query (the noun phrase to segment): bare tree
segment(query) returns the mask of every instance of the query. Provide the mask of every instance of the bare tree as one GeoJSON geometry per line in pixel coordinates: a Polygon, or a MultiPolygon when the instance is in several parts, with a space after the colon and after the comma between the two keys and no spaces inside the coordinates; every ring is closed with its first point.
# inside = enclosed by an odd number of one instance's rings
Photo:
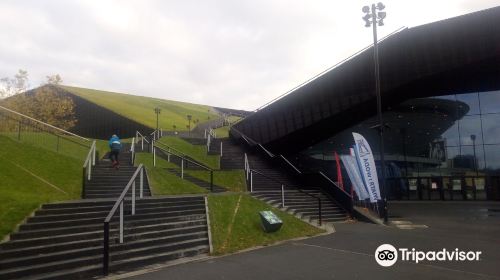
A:
{"type": "Polygon", "coordinates": [[[29,88],[28,77],[28,71],[20,69],[18,71],[14,76],[14,78],[4,77],[0,79],[0,98],[4,98],[24,92],[29,88]]]}
{"type": "Polygon", "coordinates": [[[58,74],[54,74],[56,75],[52,75],[46,76],[46,84],[56,85],[60,85],[63,82],[61,76],[58,74]]]}

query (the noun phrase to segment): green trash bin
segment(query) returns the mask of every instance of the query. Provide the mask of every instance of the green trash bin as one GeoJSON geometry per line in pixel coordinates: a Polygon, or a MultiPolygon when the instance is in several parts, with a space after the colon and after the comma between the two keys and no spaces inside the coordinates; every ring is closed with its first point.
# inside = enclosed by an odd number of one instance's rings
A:
{"type": "Polygon", "coordinates": [[[260,211],[259,214],[261,218],[262,226],[265,232],[269,233],[272,232],[278,231],[281,227],[283,223],[281,219],[271,211],[260,211]]]}

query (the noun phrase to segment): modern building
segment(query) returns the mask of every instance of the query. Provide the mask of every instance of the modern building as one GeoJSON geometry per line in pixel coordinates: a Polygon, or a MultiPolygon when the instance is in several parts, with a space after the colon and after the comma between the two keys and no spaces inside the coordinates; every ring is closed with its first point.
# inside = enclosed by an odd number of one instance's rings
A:
{"type": "MultiPolygon", "coordinates": [[[[500,199],[500,6],[486,10],[416,27],[402,30],[380,42],[379,49],[381,88],[384,124],[385,162],[390,199],[500,199]]],[[[365,136],[371,146],[378,162],[379,148],[378,121],[376,117],[376,100],[374,82],[373,49],[367,48],[339,65],[262,108],[236,125],[236,129],[253,141],[261,144],[274,153],[282,154],[301,170],[320,170],[336,181],[334,152],[345,155],[353,144],[352,132],[357,132],[365,136]]]]}

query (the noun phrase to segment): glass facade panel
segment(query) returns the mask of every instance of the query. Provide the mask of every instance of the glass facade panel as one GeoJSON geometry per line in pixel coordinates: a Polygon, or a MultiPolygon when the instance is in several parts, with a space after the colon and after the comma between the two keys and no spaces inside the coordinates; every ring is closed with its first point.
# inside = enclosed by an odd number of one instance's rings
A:
{"type": "Polygon", "coordinates": [[[481,111],[482,114],[499,113],[500,113],[500,90],[498,91],[493,91],[481,93],[479,96],[480,99],[481,111]]]}
{"type": "MultiPolygon", "coordinates": [[[[500,111],[500,91],[487,92],[484,99],[482,93],[474,93],[413,99],[403,102],[384,113],[384,120],[389,128],[385,131],[384,138],[387,177],[432,177],[436,176],[447,177],[482,175],[493,172],[500,172],[500,113],[496,114],[491,112],[500,111]],[[482,111],[489,112],[481,115],[482,111]],[[498,105],[493,107],[491,103],[498,105]]],[[[333,174],[335,167],[333,153],[348,154],[353,144],[352,132],[357,132],[364,136],[370,144],[378,165],[379,157],[379,143],[378,131],[372,127],[377,123],[377,118],[373,117],[351,127],[320,143],[315,145],[304,151],[296,157],[305,166],[328,173],[333,174]]]]}
{"type": "Polygon", "coordinates": [[[485,167],[484,153],[483,149],[483,145],[477,145],[475,146],[462,146],[461,149],[461,157],[466,165],[464,167],[473,171],[478,170],[483,170],[485,167]]]}
{"type": "Polygon", "coordinates": [[[482,115],[482,130],[484,137],[484,143],[487,144],[500,144],[500,114],[485,114],[487,115],[482,115]]]}
{"type": "MultiPolygon", "coordinates": [[[[470,199],[478,194],[473,189],[473,181],[479,179],[479,195],[486,197],[485,185],[489,182],[486,176],[500,176],[500,91],[481,93],[473,93],[413,99],[405,101],[383,113],[383,118],[388,127],[384,134],[385,158],[385,169],[393,198],[405,196],[411,199],[470,199]]],[[[336,166],[333,155],[335,151],[341,155],[349,154],[349,149],[354,143],[352,132],[357,132],[365,137],[372,149],[380,179],[379,133],[374,127],[379,122],[375,116],[345,130],[322,142],[310,147],[295,157],[302,169],[309,168],[315,171],[320,170],[332,178],[336,178],[336,166]]]]}
{"type": "MultiPolygon", "coordinates": [[[[457,95],[456,96],[457,101],[465,103],[468,107],[468,112],[467,110],[466,115],[476,115],[480,114],[479,98],[478,93],[471,93],[467,94],[463,94],[457,95]]],[[[459,108],[463,107],[465,105],[459,104],[459,108]]]]}
{"type": "Polygon", "coordinates": [[[473,116],[464,116],[459,122],[460,145],[465,145],[482,144],[483,142],[482,138],[481,123],[481,116],[477,115],[473,116]]]}
{"type": "Polygon", "coordinates": [[[485,154],[486,158],[486,166],[489,172],[490,171],[500,171],[500,145],[484,145],[485,154]]]}

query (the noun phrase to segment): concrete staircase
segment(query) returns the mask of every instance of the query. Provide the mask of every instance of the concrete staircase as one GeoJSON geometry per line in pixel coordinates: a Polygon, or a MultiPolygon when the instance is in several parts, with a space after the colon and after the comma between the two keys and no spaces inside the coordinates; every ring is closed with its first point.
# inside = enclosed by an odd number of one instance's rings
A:
{"type": "MultiPolygon", "coordinates": [[[[334,201],[327,196],[318,188],[305,187],[301,186],[302,193],[295,186],[299,186],[302,184],[282,170],[273,166],[259,154],[247,153],[248,158],[251,169],[254,169],[265,175],[254,173],[252,178],[253,184],[253,196],[266,202],[278,208],[280,208],[306,221],[314,223],[318,222],[318,199],[306,194],[306,192],[320,198],[322,205],[322,222],[336,222],[345,221],[349,218],[345,211],[334,201]],[[281,185],[285,184],[285,207],[282,207],[281,192],[281,185]]],[[[244,159],[245,149],[240,145],[236,144],[229,139],[219,139],[223,144],[223,156],[221,159],[221,169],[244,169],[244,159]]]]}
{"type": "MultiPolygon", "coordinates": [[[[103,222],[115,200],[82,200],[64,203],[46,204],[24,223],[17,232],[11,235],[11,240],[0,245],[0,279],[81,279],[100,275],[102,271],[103,229],[103,222]]],[[[142,199],[137,201],[136,215],[130,215],[130,202],[126,202],[126,211],[124,229],[124,243],[118,243],[118,217],[114,218],[111,223],[110,252],[111,258],[110,271],[115,272],[125,271],[149,264],[174,260],[178,258],[208,254],[209,248],[204,197],[171,197],[142,199]]]]}
{"type": "MultiPolygon", "coordinates": [[[[16,232],[10,235],[10,240],[0,244],[0,279],[87,279],[102,275],[103,243],[103,222],[136,169],[130,163],[130,153],[124,152],[120,156],[122,165],[119,170],[111,169],[109,161],[101,160],[93,171],[92,180],[85,184],[84,199],[61,203],[45,204],[23,223],[16,232]]],[[[206,205],[204,196],[156,197],[151,197],[147,177],[145,177],[144,184],[145,198],[136,200],[136,215],[131,215],[131,198],[126,199],[124,205],[124,243],[119,244],[119,213],[115,214],[110,225],[110,273],[118,273],[140,268],[151,264],[167,262],[186,257],[205,257],[209,252],[209,246],[206,205]]],[[[135,194],[139,194],[139,183],[135,194]]]]}
{"type": "MultiPolygon", "coordinates": [[[[126,185],[136,170],[136,168],[131,163],[130,145],[125,145],[119,155],[120,167],[119,169],[112,168],[108,152],[102,159],[97,162],[92,171],[92,176],[90,181],[85,180],[84,185],[83,198],[91,199],[104,198],[118,198],[126,185]]],[[[145,173],[144,176],[144,187],[143,185],[144,196],[151,196],[151,192],[149,186],[149,182],[145,173]]],[[[139,194],[139,181],[136,182],[136,193],[139,194]]]]}

